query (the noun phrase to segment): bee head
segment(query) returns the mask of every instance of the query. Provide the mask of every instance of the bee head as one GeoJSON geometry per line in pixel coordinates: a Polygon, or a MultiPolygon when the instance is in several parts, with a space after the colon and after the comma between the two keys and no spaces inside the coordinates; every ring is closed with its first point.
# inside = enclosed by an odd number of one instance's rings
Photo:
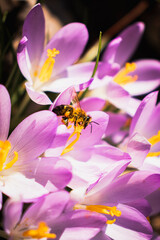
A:
{"type": "Polygon", "coordinates": [[[91,118],[88,114],[87,117],[84,118],[84,129],[87,127],[91,120],[91,118]]]}

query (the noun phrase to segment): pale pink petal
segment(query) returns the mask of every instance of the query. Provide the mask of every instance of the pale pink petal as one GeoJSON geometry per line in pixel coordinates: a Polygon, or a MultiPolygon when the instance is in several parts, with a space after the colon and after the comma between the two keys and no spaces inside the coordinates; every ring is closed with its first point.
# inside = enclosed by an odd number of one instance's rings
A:
{"type": "Polygon", "coordinates": [[[16,199],[20,199],[23,201],[28,202],[32,201],[41,196],[48,193],[48,191],[41,185],[34,181],[34,179],[29,179],[27,178],[23,175],[19,173],[17,173],[7,176],[3,176],[3,180],[2,178],[4,184],[1,184],[0,186],[0,190],[5,194],[11,198],[16,199]]]}
{"type": "Polygon", "coordinates": [[[28,40],[27,45],[27,49],[32,68],[34,68],[39,65],[38,64],[43,50],[44,45],[45,29],[45,22],[43,12],[40,4],[36,4],[31,10],[27,16],[24,23],[23,28],[23,36],[26,36],[28,40]]]}
{"type": "Polygon", "coordinates": [[[0,139],[1,141],[5,141],[7,139],[9,130],[10,123],[11,107],[11,103],[9,94],[7,90],[4,86],[0,84],[0,139]]]}
{"type": "Polygon", "coordinates": [[[40,92],[36,91],[32,86],[32,85],[28,83],[24,84],[26,85],[26,90],[28,94],[32,101],[33,101],[38,104],[43,105],[50,105],[52,103],[48,96],[43,92],[42,91],[40,92]]]}
{"type": "Polygon", "coordinates": [[[11,199],[8,199],[5,204],[4,209],[4,226],[5,230],[8,234],[11,233],[12,229],[16,226],[20,219],[22,213],[22,209],[23,205],[21,201],[15,201],[11,199]]]}

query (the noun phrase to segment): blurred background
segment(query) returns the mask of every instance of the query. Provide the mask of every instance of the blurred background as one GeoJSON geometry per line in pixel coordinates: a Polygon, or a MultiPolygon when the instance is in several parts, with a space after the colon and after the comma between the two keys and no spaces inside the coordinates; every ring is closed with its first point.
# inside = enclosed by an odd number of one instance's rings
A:
{"type": "Polygon", "coordinates": [[[12,50],[16,51],[18,43],[21,37],[23,22],[30,9],[38,2],[42,4],[46,21],[46,37],[47,41],[64,25],[71,22],[81,22],[87,25],[89,33],[89,39],[84,55],[91,49],[93,50],[89,57],[91,59],[84,58],[83,61],[92,60],[96,55],[97,51],[96,44],[100,31],[102,31],[104,43],[106,47],[107,42],[114,37],[123,29],[130,24],[137,21],[143,21],[146,25],[146,29],[140,44],[137,50],[133,56],[133,59],[146,58],[153,58],[160,59],[160,1],[155,1],[144,0],[140,1],[136,0],[123,0],[119,1],[113,0],[108,1],[100,0],[44,0],[39,1],[31,0],[0,0],[0,9],[1,19],[0,32],[1,30],[0,39],[0,48],[1,58],[3,52],[3,58],[0,63],[0,78],[2,83],[4,83],[10,74],[11,67],[15,57],[12,50]],[[95,50],[93,47],[95,44],[95,50]]]}
{"type": "MultiPolygon", "coordinates": [[[[38,2],[42,4],[46,22],[46,42],[64,25],[71,22],[81,22],[87,25],[89,33],[89,40],[84,53],[80,61],[81,62],[95,59],[97,52],[99,32],[102,31],[102,46],[105,47],[109,41],[114,37],[122,30],[129,25],[137,21],[143,21],[146,26],[145,32],[136,52],[134,54],[131,60],[146,58],[154,58],[160,61],[160,1],[156,0],[153,1],[145,0],[140,1],[136,0],[105,0],[42,0],[41,1],[29,0],[22,1],[20,0],[0,0],[0,83],[5,85],[10,92],[13,109],[12,107],[12,116],[15,115],[19,105],[19,101],[23,98],[25,93],[24,84],[24,79],[19,70],[16,59],[16,50],[22,35],[22,28],[25,17],[33,6],[38,2]],[[18,84],[22,87],[17,88],[18,84]]],[[[159,216],[155,216],[151,220],[155,230],[160,233],[160,220],[159,216]]],[[[22,118],[29,113],[33,112],[39,108],[35,103],[31,102],[22,118]]]]}

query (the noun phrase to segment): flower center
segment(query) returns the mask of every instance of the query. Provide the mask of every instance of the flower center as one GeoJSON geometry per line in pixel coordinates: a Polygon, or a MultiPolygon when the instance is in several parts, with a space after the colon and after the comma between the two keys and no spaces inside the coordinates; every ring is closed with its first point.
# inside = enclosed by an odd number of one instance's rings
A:
{"type": "Polygon", "coordinates": [[[135,71],[136,67],[136,65],[133,61],[133,63],[126,63],[124,68],[116,75],[113,81],[120,85],[125,85],[125,84],[133,82],[137,80],[138,78],[138,76],[136,75],[132,76],[128,75],[130,73],[134,71],[135,71]]]}
{"type": "MultiPolygon", "coordinates": [[[[159,142],[160,140],[160,129],[157,134],[158,135],[155,135],[148,139],[148,140],[151,144],[152,146],[159,142]]],[[[160,155],[160,151],[156,152],[151,152],[147,154],[147,157],[152,157],[159,156],[160,155]]]]}
{"type": "MultiPolygon", "coordinates": [[[[55,61],[54,57],[55,59],[56,55],[60,54],[59,53],[59,50],[56,50],[54,47],[53,50],[49,49],[47,51],[47,55],[48,57],[42,67],[39,75],[39,78],[41,82],[45,82],[49,81],[49,80],[51,76],[55,61]]],[[[37,76],[38,75],[37,71],[35,71],[34,76],[37,76]]]]}
{"type": "Polygon", "coordinates": [[[11,145],[9,141],[7,140],[5,141],[0,141],[0,171],[4,170],[5,168],[5,170],[11,168],[13,165],[18,159],[18,153],[16,152],[14,152],[14,156],[15,155],[13,159],[8,163],[6,165],[5,163],[10,149],[11,149],[11,145]],[[4,165],[5,164],[5,167],[4,165]]]}
{"type": "Polygon", "coordinates": [[[31,237],[36,239],[40,239],[45,237],[48,238],[54,239],[56,238],[56,234],[52,233],[49,233],[49,228],[46,224],[45,222],[40,222],[37,229],[31,229],[24,232],[23,231],[23,236],[26,237],[31,237]]]}
{"type": "MultiPolygon", "coordinates": [[[[97,205],[85,205],[77,204],[74,206],[74,210],[76,209],[80,209],[92,211],[99,213],[100,213],[112,216],[112,217],[116,216],[117,217],[121,216],[121,211],[117,209],[117,207],[116,206],[110,207],[111,206],[97,205]]],[[[115,222],[116,220],[116,218],[112,219],[114,220],[108,220],[107,219],[106,224],[111,224],[115,222]]]]}

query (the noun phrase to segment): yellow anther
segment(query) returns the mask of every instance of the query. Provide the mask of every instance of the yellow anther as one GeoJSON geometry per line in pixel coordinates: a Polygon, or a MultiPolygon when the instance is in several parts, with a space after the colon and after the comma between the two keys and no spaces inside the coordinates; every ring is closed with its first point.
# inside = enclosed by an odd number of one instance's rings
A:
{"type": "MultiPolygon", "coordinates": [[[[157,134],[158,135],[155,135],[148,139],[148,140],[151,144],[152,146],[156,144],[160,141],[160,129],[157,134]]],[[[147,155],[147,157],[156,157],[160,155],[160,151],[156,152],[149,152],[147,155]]]]}
{"type": "Polygon", "coordinates": [[[72,138],[75,134],[77,134],[76,138],[62,151],[61,155],[62,155],[71,151],[72,149],[73,151],[73,145],[79,140],[81,133],[79,132],[74,131],[70,136],[68,139],[68,140],[72,138]]]}
{"type": "Polygon", "coordinates": [[[151,144],[152,146],[159,142],[160,140],[160,131],[158,131],[157,135],[155,135],[148,139],[148,140],[151,144]]]}
{"type": "Polygon", "coordinates": [[[107,224],[112,224],[117,220],[115,219],[111,220],[107,220],[106,223],[107,224]]]}
{"type": "Polygon", "coordinates": [[[125,84],[133,82],[137,80],[138,78],[138,76],[137,75],[131,76],[126,74],[128,74],[134,71],[135,71],[136,67],[136,65],[133,61],[133,63],[126,63],[125,67],[116,75],[113,81],[121,85],[125,85],[125,84]]]}
{"type": "Polygon", "coordinates": [[[4,170],[2,169],[7,169],[13,166],[13,165],[18,159],[18,153],[16,152],[14,152],[15,156],[9,163],[8,162],[4,168],[4,162],[5,164],[10,148],[11,150],[11,145],[9,141],[7,140],[5,141],[0,141],[0,171],[4,170]]]}
{"type": "Polygon", "coordinates": [[[8,163],[6,165],[4,169],[8,169],[12,167],[15,162],[17,162],[18,158],[18,153],[16,152],[14,152],[15,157],[8,163]]]}
{"type": "Polygon", "coordinates": [[[55,47],[53,50],[49,49],[47,51],[47,55],[50,59],[50,56],[52,58],[57,56],[55,55],[58,55],[60,53],[58,49],[57,51],[55,47]]]}
{"type": "MultiPolygon", "coordinates": [[[[92,211],[99,213],[100,213],[112,216],[113,218],[113,216],[120,217],[121,215],[121,211],[116,208],[118,207],[114,206],[112,207],[101,205],[86,205],[76,204],[73,209],[75,210],[76,209],[80,209],[92,211]]],[[[117,220],[115,219],[111,220],[109,220],[105,223],[111,224],[115,222],[117,220]]]]}
{"type": "Polygon", "coordinates": [[[54,65],[55,61],[54,56],[55,58],[58,53],[59,55],[59,50],[57,50],[54,48],[53,50],[49,49],[47,51],[47,55],[48,57],[42,67],[39,75],[39,78],[41,82],[46,82],[50,79],[54,65]]]}
{"type": "Polygon", "coordinates": [[[37,229],[31,229],[24,232],[23,231],[23,236],[26,237],[31,237],[36,239],[40,239],[45,237],[48,238],[54,239],[56,238],[56,234],[52,233],[49,233],[49,228],[46,224],[45,222],[40,222],[37,229]]]}
{"type": "Polygon", "coordinates": [[[0,171],[2,171],[4,163],[5,163],[9,150],[11,149],[11,145],[9,141],[0,141],[0,149],[1,147],[0,152],[0,171]]]}

